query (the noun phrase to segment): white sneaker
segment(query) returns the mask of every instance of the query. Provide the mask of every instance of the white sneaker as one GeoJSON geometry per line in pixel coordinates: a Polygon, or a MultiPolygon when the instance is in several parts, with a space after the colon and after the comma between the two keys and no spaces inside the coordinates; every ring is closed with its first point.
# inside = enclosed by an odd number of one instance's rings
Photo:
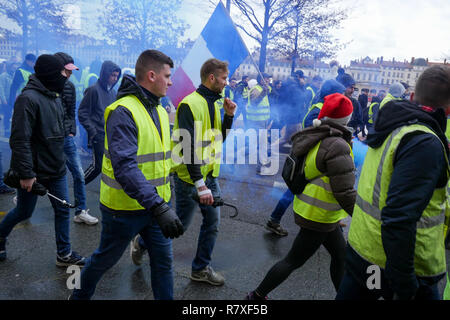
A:
{"type": "Polygon", "coordinates": [[[85,223],[89,225],[93,225],[98,223],[98,219],[88,214],[89,210],[90,209],[85,209],[87,210],[82,210],[80,214],[74,216],[74,222],[79,223],[85,223]]]}
{"type": "Polygon", "coordinates": [[[143,256],[144,252],[145,254],[146,249],[145,249],[139,245],[139,240],[140,236],[139,234],[131,241],[130,248],[130,255],[132,260],[134,264],[138,266],[142,264],[143,256]]]}

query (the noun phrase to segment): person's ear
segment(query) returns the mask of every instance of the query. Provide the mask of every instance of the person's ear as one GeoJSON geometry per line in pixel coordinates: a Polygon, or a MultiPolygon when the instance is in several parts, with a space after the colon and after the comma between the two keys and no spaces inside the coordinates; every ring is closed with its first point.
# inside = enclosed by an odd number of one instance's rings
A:
{"type": "Polygon", "coordinates": [[[147,73],[147,78],[149,82],[154,82],[156,77],[156,75],[154,71],[153,70],[149,70],[147,73]]]}

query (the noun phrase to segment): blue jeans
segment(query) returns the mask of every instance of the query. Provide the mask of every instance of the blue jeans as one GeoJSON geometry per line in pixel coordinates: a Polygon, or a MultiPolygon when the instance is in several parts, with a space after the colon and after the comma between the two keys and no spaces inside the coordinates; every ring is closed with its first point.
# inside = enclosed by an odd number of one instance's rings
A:
{"type": "MultiPolygon", "coordinates": [[[[36,205],[38,196],[28,192],[24,189],[18,189],[17,194],[17,206],[7,214],[0,224],[0,238],[6,238],[17,224],[24,220],[29,219],[32,215],[36,205]]],[[[69,228],[70,226],[70,215],[69,208],[64,207],[57,201],[49,197],[51,203],[55,214],[55,233],[57,253],[60,257],[65,257],[71,253],[70,236],[69,228]]],[[[61,199],[68,201],[69,197],[68,192],[68,188],[66,174],[62,177],[49,180],[39,180],[38,182],[45,186],[50,193],[61,199]]]]}
{"type": "Polygon", "coordinates": [[[71,173],[73,178],[73,185],[75,201],[76,208],[75,215],[81,214],[81,210],[87,210],[86,201],[86,194],[84,176],[84,172],[82,167],[81,162],[73,136],[66,136],[64,142],[64,152],[66,156],[66,163],[67,167],[71,173]]]}
{"type": "MultiPolygon", "coordinates": [[[[216,207],[201,205],[191,197],[198,194],[195,186],[183,181],[176,175],[174,175],[176,202],[176,212],[186,231],[191,222],[197,206],[199,206],[203,217],[203,221],[201,225],[196,255],[192,263],[192,271],[200,271],[210,264],[212,252],[215,244],[218,233],[218,229],[220,221],[220,208],[216,207]]],[[[217,179],[209,175],[205,182],[206,185],[211,191],[214,198],[221,195],[219,184],[217,179]]]]}
{"type": "Polygon", "coordinates": [[[136,214],[130,213],[114,214],[101,210],[102,214],[102,228],[100,244],[93,254],[88,258],[81,274],[81,288],[73,290],[72,299],[77,300],[90,299],[93,295],[97,285],[104,273],[118,262],[132,239],[139,233],[148,249],[150,259],[151,275],[151,281],[153,293],[156,300],[173,300],[173,269],[172,264],[173,260],[172,241],[164,237],[158,224],[153,218],[151,214],[136,214]]]}
{"type": "Polygon", "coordinates": [[[288,189],[283,195],[282,197],[277,204],[277,205],[271,215],[270,219],[274,222],[279,224],[281,220],[282,217],[287,209],[293,201],[294,200],[294,196],[292,192],[288,189]]]}
{"type": "MultiPolygon", "coordinates": [[[[386,284],[385,278],[382,278],[381,283],[381,289],[369,289],[358,281],[354,276],[347,271],[345,273],[338,290],[336,300],[378,300],[381,296],[386,300],[392,300],[393,296],[393,292],[386,284]]],[[[419,286],[414,300],[440,300],[439,292],[437,284],[429,286],[419,286]]]]}

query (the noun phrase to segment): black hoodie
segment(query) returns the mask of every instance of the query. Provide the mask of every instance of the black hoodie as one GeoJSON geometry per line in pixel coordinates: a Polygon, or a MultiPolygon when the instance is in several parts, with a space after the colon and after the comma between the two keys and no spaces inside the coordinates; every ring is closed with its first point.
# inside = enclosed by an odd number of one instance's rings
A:
{"type": "Polygon", "coordinates": [[[58,178],[64,175],[66,171],[64,151],[64,139],[65,135],[64,124],[64,110],[62,106],[61,99],[57,93],[49,91],[33,73],[24,89],[15,102],[10,141],[10,146],[12,151],[11,160],[11,168],[16,171],[21,179],[29,179],[35,177],[39,180],[46,179],[58,178]]]}
{"type": "MultiPolygon", "coordinates": [[[[387,282],[390,289],[397,293],[400,297],[407,298],[414,296],[419,285],[424,285],[428,286],[436,284],[443,276],[423,278],[417,277],[414,270],[414,254],[417,223],[430,200],[435,189],[445,187],[447,183],[447,164],[445,159],[444,152],[449,153],[447,140],[444,133],[446,128],[446,117],[442,108],[430,113],[416,105],[406,100],[394,101],[386,104],[379,112],[374,125],[374,131],[369,132],[367,139],[368,145],[372,148],[380,147],[389,135],[397,128],[410,124],[423,124],[435,132],[439,138],[429,133],[414,132],[404,137],[397,148],[394,160],[394,168],[387,196],[386,205],[383,209],[381,215],[382,224],[381,229],[382,242],[387,258],[386,268],[382,272],[382,285],[387,282]]],[[[361,258],[350,246],[347,257],[347,270],[355,276],[364,286],[368,277],[367,270],[369,263],[361,258]]]]}
{"type": "Polygon", "coordinates": [[[110,61],[105,61],[102,65],[102,67],[99,78],[95,84],[85,90],[84,96],[80,104],[78,112],[79,120],[87,132],[89,142],[91,142],[97,134],[103,140],[104,132],[104,109],[116,100],[116,92],[113,88],[117,82],[109,88],[107,84],[110,76],[113,72],[119,72],[118,79],[120,78],[121,70],[119,66],[110,61]]]}
{"type": "MultiPolygon", "coordinates": [[[[110,156],[115,178],[122,186],[126,194],[132,198],[137,200],[139,204],[147,209],[140,211],[133,211],[133,213],[144,213],[165,201],[158,194],[155,187],[148,182],[138,167],[137,158],[138,143],[137,138],[138,131],[131,112],[123,106],[119,106],[109,114],[106,125],[106,131],[110,156]]],[[[138,84],[133,76],[125,75],[121,83],[117,97],[119,99],[128,95],[133,95],[137,97],[145,107],[152,119],[159,132],[161,139],[161,128],[156,107],[159,103],[159,98],[138,84]]],[[[114,213],[118,212],[99,204],[103,210],[114,213]]]]}

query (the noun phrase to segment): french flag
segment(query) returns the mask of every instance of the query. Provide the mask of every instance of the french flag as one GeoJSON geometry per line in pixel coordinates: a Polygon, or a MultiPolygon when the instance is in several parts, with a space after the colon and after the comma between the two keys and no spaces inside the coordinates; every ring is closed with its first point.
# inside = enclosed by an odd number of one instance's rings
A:
{"type": "Polygon", "coordinates": [[[200,73],[201,67],[205,61],[211,58],[215,58],[229,63],[229,74],[232,75],[242,62],[246,59],[249,54],[247,48],[222,2],[219,2],[208,22],[186,57],[176,71],[172,77],[172,84],[167,93],[174,106],[178,106],[182,99],[194,91],[201,84],[200,73]]]}

